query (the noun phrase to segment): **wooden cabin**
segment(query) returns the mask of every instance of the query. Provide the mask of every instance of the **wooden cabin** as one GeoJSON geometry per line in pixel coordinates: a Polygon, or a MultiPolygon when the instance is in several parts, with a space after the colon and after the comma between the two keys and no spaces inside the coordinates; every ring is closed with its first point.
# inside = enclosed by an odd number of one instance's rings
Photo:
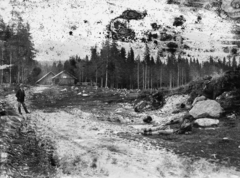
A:
{"type": "Polygon", "coordinates": [[[53,77],[56,75],[52,72],[50,72],[48,73],[41,78],[36,82],[36,84],[45,85],[52,85],[53,84],[52,80],[52,76],[53,77]]]}
{"type": "Polygon", "coordinates": [[[52,76],[52,81],[54,84],[61,85],[74,85],[76,80],[77,80],[77,78],[66,71],[63,71],[57,74],[53,77],[52,76]]]}

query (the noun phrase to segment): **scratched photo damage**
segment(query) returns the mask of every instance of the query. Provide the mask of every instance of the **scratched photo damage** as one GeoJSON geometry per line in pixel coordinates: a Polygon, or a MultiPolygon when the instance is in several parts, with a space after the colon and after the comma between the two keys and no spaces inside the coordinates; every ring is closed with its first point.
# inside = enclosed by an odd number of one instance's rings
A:
{"type": "Polygon", "coordinates": [[[240,178],[240,172],[240,0],[0,0],[0,178],[7,178],[147,178],[240,178]]]}

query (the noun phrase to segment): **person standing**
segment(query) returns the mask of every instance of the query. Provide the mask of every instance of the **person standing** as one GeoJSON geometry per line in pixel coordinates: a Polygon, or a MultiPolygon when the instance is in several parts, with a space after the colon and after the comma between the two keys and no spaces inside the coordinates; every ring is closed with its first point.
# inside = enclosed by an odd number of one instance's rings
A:
{"type": "Polygon", "coordinates": [[[21,105],[22,105],[26,113],[30,113],[27,109],[27,108],[24,102],[25,98],[25,93],[24,89],[23,84],[20,84],[19,87],[18,92],[17,90],[16,96],[18,103],[18,108],[19,114],[23,115],[22,114],[21,109],[21,105]]]}

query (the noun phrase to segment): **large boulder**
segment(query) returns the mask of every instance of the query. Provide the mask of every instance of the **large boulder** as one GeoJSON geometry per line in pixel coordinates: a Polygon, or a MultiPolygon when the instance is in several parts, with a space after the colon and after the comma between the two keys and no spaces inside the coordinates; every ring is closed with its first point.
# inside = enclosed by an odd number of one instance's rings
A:
{"type": "Polygon", "coordinates": [[[216,118],[220,117],[220,115],[222,112],[222,108],[219,103],[214,100],[203,100],[205,101],[200,101],[195,104],[193,108],[189,111],[190,115],[197,119],[198,118],[209,117],[216,118]]]}
{"type": "Polygon", "coordinates": [[[194,121],[194,126],[201,127],[213,127],[218,125],[219,124],[219,120],[218,119],[204,118],[200,118],[202,119],[198,119],[194,121]]]}

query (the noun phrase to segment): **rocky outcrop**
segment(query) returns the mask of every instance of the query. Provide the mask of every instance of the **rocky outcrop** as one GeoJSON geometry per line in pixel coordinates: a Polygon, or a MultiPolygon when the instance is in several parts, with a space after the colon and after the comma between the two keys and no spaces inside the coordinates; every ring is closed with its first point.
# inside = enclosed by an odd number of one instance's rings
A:
{"type": "Polygon", "coordinates": [[[219,120],[217,119],[205,118],[201,118],[194,121],[194,126],[201,127],[213,127],[218,126],[219,122],[219,120]]]}
{"type": "Polygon", "coordinates": [[[147,92],[143,92],[139,94],[138,98],[135,102],[134,108],[135,112],[142,112],[151,110],[155,110],[161,108],[164,104],[165,103],[164,96],[162,92],[157,92],[153,94],[147,92]]]}
{"type": "Polygon", "coordinates": [[[167,98],[166,99],[166,103],[161,110],[164,113],[176,113],[181,112],[181,111],[186,109],[187,107],[188,109],[187,102],[189,98],[189,95],[173,95],[167,98]],[[176,112],[177,111],[179,112],[176,112]]]}
{"type": "Polygon", "coordinates": [[[214,100],[207,100],[203,101],[200,101],[195,104],[193,108],[189,111],[190,115],[192,115],[195,119],[200,118],[207,117],[216,118],[220,117],[221,114],[223,110],[219,103],[214,100]]]}
{"type": "Polygon", "coordinates": [[[240,89],[240,81],[239,83],[240,77],[240,70],[236,70],[232,71],[228,71],[223,74],[225,75],[219,76],[221,77],[211,79],[210,81],[205,84],[204,88],[203,93],[207,98],[212,99],[217,99],[215,98],[219,96],[224,92],[231,91],[234,89],[240,89]]]}
{"type": "Polygon", "coordinates": [[[216,102],[217,100],[226,113],[233,113],[231,112],[239,113],[240,115],[240,109],[239,111],[240,103],[240,89],[231,91],[227,92],[224,92],[223,94],[216,98],[216,102]]]}

